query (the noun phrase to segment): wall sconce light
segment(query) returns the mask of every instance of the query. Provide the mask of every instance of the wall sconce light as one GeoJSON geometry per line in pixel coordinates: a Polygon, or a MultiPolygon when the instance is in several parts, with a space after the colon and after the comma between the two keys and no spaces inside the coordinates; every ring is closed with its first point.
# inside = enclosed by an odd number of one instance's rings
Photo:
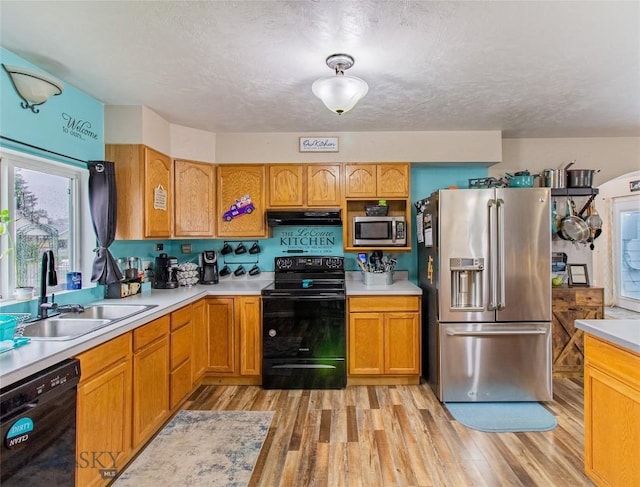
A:
{"type": "Polygon", "coordinates": [[[30,70],[26,68],[1,64],[8,74],[15,89],[19,95],[24,101],[20,103],[23,109],[31,109],[33,113],[38,113],[39,109],[35,107],[43,104],[50,98],[61,94],[63,90],[63,83],[56,79],[41,73],[30,70]]]}
{"type": "Polygon", "coordinates": [[[335,69],[336,75],[319,79],[314,82],[312,86],[312,91],[314,95],[321,99],[327,108],[340,115],[347,112],[353,108],[359,100],[367,94],[368,90],[368,86],[366,82],[359,78],[345,75],[344,71],[354,65],[354,58],[346,54],[333,54],[326,59],[326,63],[331,69],[335,69]]]}

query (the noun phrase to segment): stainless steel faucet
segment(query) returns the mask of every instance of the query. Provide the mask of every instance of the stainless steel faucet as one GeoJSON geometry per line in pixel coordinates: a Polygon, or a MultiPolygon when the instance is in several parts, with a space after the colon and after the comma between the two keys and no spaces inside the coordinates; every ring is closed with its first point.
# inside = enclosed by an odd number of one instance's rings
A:
{"type": "Polygon", "coordinates": [[[47,318],[50,310],[55,310],[58,306],[54,301],[55,297],[52,293],[51,303],[48,302],[47,293],[47,282],[49,286],[55,286],[58,284],[57,280],[57,276],[55,268],[55,262],[53,250],[47,250],[42,254],[41,269],[40,294],[38,305],[38,310],[37,319],[42,319],[47,318]]]}

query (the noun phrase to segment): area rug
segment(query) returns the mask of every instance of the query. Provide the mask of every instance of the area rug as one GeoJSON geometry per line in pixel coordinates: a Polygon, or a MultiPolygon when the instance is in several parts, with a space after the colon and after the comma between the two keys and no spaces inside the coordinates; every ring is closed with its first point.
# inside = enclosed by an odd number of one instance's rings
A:
{"type": "Polygon", "coordinates": [[[487,432],[511,432],[544,431],[552,430],[558,425],[554,416],[538,402],[467,402],[465,403],[445,403],[446,407],[457,421],[470,428],[487,432]]]}
{"type": "Polygon", "coordinates": [[[170,421],[116,481],[113,485],[119,487],[196,486],[200,487],[211,486],[238,487],[247,486],[273,417],[274,412],[240,411],[200,411],[182,410],[170,421]]]}

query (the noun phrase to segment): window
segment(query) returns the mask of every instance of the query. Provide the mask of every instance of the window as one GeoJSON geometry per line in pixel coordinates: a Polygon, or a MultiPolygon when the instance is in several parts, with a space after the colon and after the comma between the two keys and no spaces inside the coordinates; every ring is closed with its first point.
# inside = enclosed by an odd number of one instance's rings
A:
{"type": "Polygon", "coordinates": [[[48,286],[48,292],[56,292],[66,289],[66,272],[80,270],[86,273],[85,284],[88,280],[92,259],[91,250],[95,241],[88,208],[88,170],[71,165],[3,149],[0,153],[0,167],[2,183],[0,187],[0,208],[8,209],[12,221],[8,228],[9,235],[0,241],[0,251],[4,252],[0,265],[0,293],[5,300],[11,300],[16,287],[34,287],[39,293],[41,258],[44,250],[53,250],[58,280],[58,286],[48,286]],[[82,228],[90,230],[82,232],[82,228]]]}
{"type": "Polygon", "coordinates": [[[613,202],[614,250],[614,276],[615,280],[614,293],[617,306],[640,312],[640,196],[615,198],[613,202]]]}

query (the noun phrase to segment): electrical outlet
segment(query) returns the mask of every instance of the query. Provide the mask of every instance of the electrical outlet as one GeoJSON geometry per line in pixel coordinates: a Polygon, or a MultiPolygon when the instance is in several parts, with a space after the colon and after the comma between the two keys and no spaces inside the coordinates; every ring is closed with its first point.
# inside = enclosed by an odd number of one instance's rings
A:
{"type": "Polygon", "coordinates": [[[182,244],[181,247],[181,252],[184,254],[190,254],[192,250],[191,244],[182,244]]]}
{"type": "Polygon", "coordinates": [[[157,245],[156,243],[155,250],[158,251],[162,251],[164,247],[162,243],[158,243],[157,245]]]}

